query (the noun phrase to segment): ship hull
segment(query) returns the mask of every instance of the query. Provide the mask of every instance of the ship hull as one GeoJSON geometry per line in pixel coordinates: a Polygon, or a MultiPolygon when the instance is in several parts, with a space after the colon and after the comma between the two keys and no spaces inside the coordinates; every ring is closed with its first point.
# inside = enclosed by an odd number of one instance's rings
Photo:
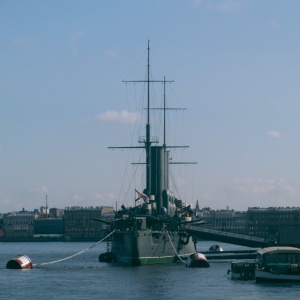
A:
{"type": "Polygon", "coordinates": [[[273,273],[269,271],[257,270],[255,272],[255,277],[257,282],[262,282],[267,281],[272,282],[280,282],[291,281],[295,281],[299,282],[300,280],[300,274],[289,274],[273,273]]]}
{"type": "Polygon", "coordinates": [[[112,252],[114,259],[114,263],[120,263],[134,266],[171,263],[180,259],[185,259],[190,255],[196,252],[195,245],[192,239],[186,239],[184,242],[179,232],[168,233],[165,231],[158,231],[145,230],[141,231],[121,231],[115,233],[112,245],[112,252]]]}

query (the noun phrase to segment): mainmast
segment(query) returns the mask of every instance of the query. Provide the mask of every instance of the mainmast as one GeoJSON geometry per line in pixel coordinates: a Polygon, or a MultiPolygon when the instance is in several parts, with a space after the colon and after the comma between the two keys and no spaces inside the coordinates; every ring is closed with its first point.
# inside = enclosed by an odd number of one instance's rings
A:
{"type": "MultiPolygon", "coordinates": [[[[165,75],[163,80],[156,80],[150,79],[150,40],[148,40],[147,55],[147,77],[143,80],[125,80],[122,82],[129,83],[129,82],[136,83],[147,83],[147,108],[146,137],[142,137],[139,139],[139,143],[143,143],[143,146],[115,147],[109,147],[110,149],[119,148],[123,149],[126,148],[143,148],[145,151],[145,162],[140,164],[146,164],[146,181],[145,192],[156,196],[156,200],[161,202],[161,198],[162,190],[169,188],[168,172],[169,158],[167,148],[176,148],[187,147],[185,146],[166,146],[166,110],[179,110],[175,108],[166,108],[166,83],[170,83],[174,80],[166,80],[165,75]],[[163,110],[164,112],[163,121],[164,119],[163,146],[152,147],[152,143],[158,143],[158,139],[151,137],[150,114],[150,110],[154,109],[163,110]],[[150,106],[150,83],[163,83],[164,93],[164,101],[163,108],[154,108],[150,106]]],[[[158,205],[159,208],[162,205],[158,205]]]]}
{"type": "Polygon", "coordinates": [[[151,168],[150,169],[151,161],[151,157],[150,152],[151,142],[150,137],[151,139],[150,130],[150,48],[149,46],[150,40],[148,40],[148,46],[147,51],[148,49],[147,78],[147,114],[146,135],[146,139],[145,143],[146,153],[146,189],[149,193],[150,192],[151,186],[151,176],[150,172],[151,168]]]}

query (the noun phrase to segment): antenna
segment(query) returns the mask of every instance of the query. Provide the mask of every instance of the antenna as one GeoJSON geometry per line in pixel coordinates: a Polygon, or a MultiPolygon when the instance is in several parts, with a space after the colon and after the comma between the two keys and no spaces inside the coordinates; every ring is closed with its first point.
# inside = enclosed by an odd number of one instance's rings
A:
{"type": "Polygon", "coordinates": [[[46,195],[46,217],[48,214],[48,206],[47,197],[47,193],[46,195]]]}

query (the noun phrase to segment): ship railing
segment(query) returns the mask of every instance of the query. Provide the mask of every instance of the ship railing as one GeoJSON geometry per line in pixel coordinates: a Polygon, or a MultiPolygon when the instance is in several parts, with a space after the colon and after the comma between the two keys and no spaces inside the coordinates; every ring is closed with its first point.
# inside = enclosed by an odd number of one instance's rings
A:
{"type": "MultiPolygon", "coordinates": [[[[151,139],[151,143],[159,143],[159,137],[157,136],[152,136],[151,139]]],[[[146,142],[146,138],[145,136],[141,136],[138,138],[138,142],[140,143],[144,143],[146,142]]]]}

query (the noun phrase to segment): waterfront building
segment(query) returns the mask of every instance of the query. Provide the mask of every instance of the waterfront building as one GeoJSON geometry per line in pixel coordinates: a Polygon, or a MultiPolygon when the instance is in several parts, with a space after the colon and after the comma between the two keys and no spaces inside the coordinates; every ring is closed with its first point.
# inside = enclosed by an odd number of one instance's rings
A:
{"type": "Polygon", "coordinates": [[[233,232],[239,234],[248,235],[249,229],[248,219],[248,215],[246,211],[235,211],[235,212],[233,216],[234,222],[233,220],[234,228],[233,232]]]}
{"type": "Polygon", "coordinates": [[[240,212],[232,210],[213,210],[205,208],[199,213],[200,219],[205,221],[207,223],[202,227],[218,230],[257,237],[264,238],[271,241],[275,241],[279,244],[284,245],[300,245],[300,207],[270,207],[266,208],[252,207],[245,211],[240,212]]]}
{"type": "Polygon", "coordinates": [[[47,238],[45,237],[58,238],[62,238],[64,234],[64,223],[62,218],[39,218],[34,220],[34,232],[33,237],[35,238],[42,237],[47,238]]]}
{"type": "Polygon", "coordinates": [[[102,218],[110,214],[114,211],[112,207],[67,207],[64,212],[64,233],[66,239],[98,239],[104,236],[109,231],[109,226],[103,223],[94,220],[93,218],[102,218]]]}
{"type": "Polygon", "coordinates": [[[263,208],[254,207],[248,208],[247,215],[248,213],[249,235],[258,237],[262,237],[270,239],[274,239],[279,241],[281,236],[282,242],[284,238],[283,231],[287,234],[293,232],[298,233],[298,237],[300,234],[300,207],[275,207],[263,208]]]}
{"type": "Polygon", "coordinates": [[[201,219],[207,223],[203,227],[212,229],[241,234],[248,234],[248,219],[247,212],[243,212],[226,209],[227,210],[212,210],[206,207],[201,214],[201,219]]]}
{"type": "Polygon", "coordinates": [[[2,214],[0,214],[0,237],[2,237],[4,235],[3,230],[3,221],[4,215],[2,214]]]}
{"type": "Polygon", "coordinates": [[[29,238],[33,237],[34,227],[34,221],[37,217],[39,215],[35,212],[33,212],[25,211],[23,208],[23,211],[6,214],[3,219],[3,228],[4,236],[10,238],[29,238]]]}

